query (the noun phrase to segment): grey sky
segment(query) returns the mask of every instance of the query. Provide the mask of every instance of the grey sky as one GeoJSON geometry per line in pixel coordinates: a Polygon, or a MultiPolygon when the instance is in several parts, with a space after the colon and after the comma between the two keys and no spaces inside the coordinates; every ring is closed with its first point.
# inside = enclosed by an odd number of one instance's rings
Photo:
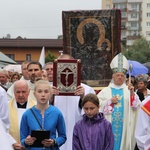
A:
{"type": "Polygon", "coordinates": [[[0,38],[5,37],[6,37],[7,34],[11,34],[11,38],[15,38],[19,36],[29,38],[57,38],[57,36],[62,34],[62,11],[73,10],[96,10],[101,9],[101,0],[0,0],[1,9],[0,10],[0,38]]]}

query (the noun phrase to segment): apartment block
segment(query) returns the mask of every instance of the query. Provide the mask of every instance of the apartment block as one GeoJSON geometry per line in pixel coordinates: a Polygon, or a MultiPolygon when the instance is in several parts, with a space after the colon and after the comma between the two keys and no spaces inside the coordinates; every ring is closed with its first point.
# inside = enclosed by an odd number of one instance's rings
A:
{"type": "Polygon", "coordinates": [[[150,0],[143,0],[142,5],[142,13],[143,11],[142,15],[143,13],[142,18],[142,24],[141,22],[142,30],[142,35],[146,38],[150,45],[150,0]]]}
{"type": "Polygon", "coordinates": [[[102,9],[120,9],[121,13],[121,24],[122,22],[121,31],[121,39],[122,41],[125,40],[127,46],[131,46],[135,40],[141,37],[142,36],[146,38],[149,43],[150,43],[150,1],[148,0],[102,0],[102,9]]]}

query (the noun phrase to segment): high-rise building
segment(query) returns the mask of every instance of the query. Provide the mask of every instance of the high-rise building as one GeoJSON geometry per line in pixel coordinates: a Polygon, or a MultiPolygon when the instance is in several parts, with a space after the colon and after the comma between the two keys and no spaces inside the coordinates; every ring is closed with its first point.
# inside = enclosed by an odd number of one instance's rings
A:
{"type": "Polygon", "coordinates": [[[142,0],[142,24],[141,22],[142,30],[142,36],[144,36],[147,40],[149,43],[150,45],[150,0],[142,0]]]}
{"type": "Polygon", "coordinates": [[[128,46],[132,45],[134,41],[142,36],[146,38],[146,39],[150,44],[150,0],[102,0],[102,9],[120,9],[121,11],[121,40],[124,41],[124,40],[126,41],[126,45],[128,46]]]}
{"type": "Polygon", "coordinates": [[[113,4],[112,0],[101,0],[102,2],[102,9],[112,9],[113,8],[113,4]]]}

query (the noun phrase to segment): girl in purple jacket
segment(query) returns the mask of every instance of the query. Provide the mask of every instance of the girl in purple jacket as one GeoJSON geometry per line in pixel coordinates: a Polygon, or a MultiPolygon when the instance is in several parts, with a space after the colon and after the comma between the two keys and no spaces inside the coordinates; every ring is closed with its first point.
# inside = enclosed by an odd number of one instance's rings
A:
{"type": "Polygon", "coordinates": [[[94,94],[86,94],[82,101],[82,106],[85,113],[83,117],[84,118],[80,120],[75,124],[73,134],[73,150],[113,150],[114,142],[114,137],[112,131],[112,127],[110,122],[106,120],[103,114],[99,112],[99,102],[98,97],[94,94]]]}

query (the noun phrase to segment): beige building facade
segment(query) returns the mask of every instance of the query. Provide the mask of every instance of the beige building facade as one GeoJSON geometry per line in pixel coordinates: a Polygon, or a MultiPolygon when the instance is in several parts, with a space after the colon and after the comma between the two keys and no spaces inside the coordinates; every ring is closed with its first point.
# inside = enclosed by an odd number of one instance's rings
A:
{"type": "Polygon", "coordinates": [[[64,50],[63,49],[63,44],[62,39],[26,39],[18,38],[16,39],[0,39],[0,51],[6,55],[10,58],[18,63],[21,63],[26,60],[31,61],[38,61],[43,47],[45,47],[45,58],[48,54],[48,52],[49,52],[56,57],[57,57],[60,55],[60,51],[64,50]]]}

